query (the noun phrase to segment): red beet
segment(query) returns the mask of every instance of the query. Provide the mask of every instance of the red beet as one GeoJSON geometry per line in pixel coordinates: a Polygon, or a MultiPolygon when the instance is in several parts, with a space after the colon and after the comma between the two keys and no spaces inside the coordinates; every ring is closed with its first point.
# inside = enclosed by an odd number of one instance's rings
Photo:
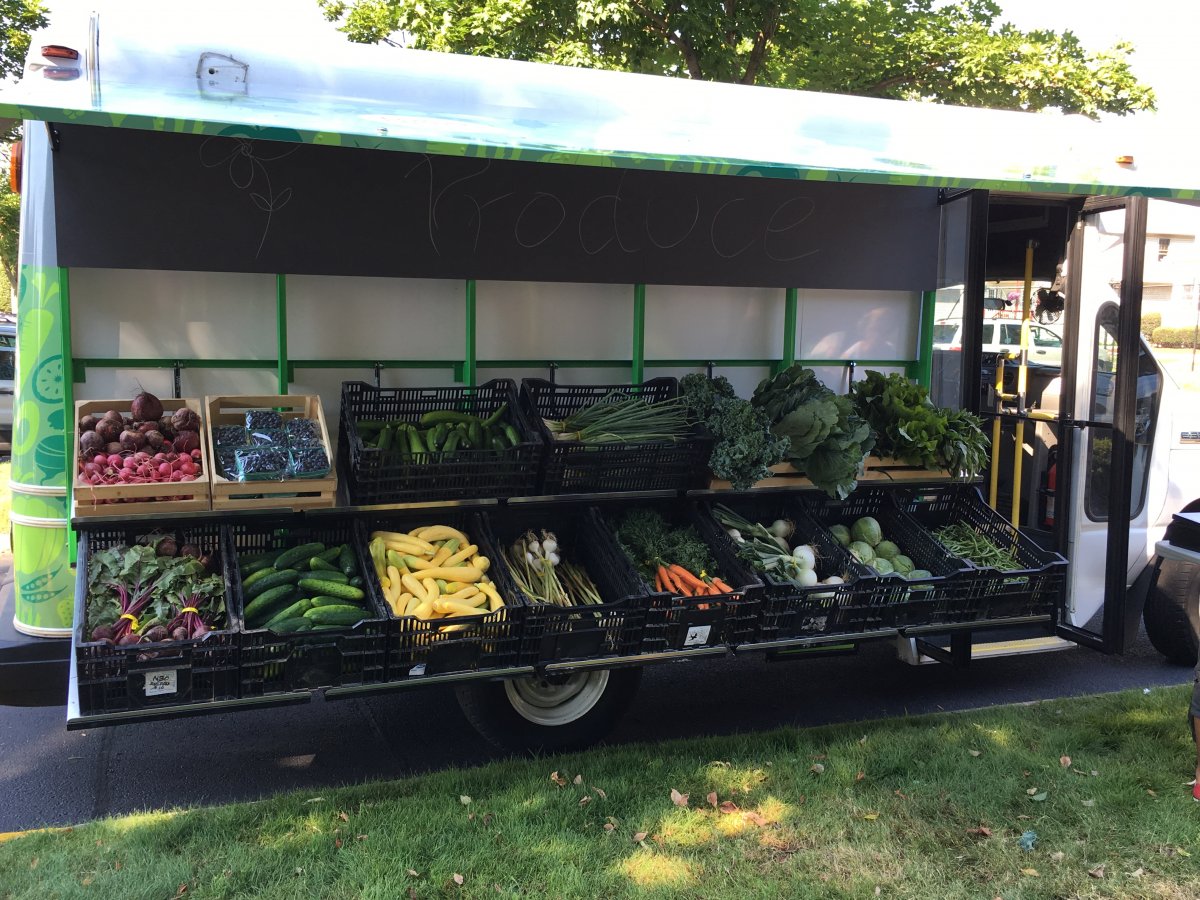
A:
{"type": "Polygon", "coordinates": [[[134,397],[131,406],[132,415],[135,420],[143,422],[156,422],[163,414],[163,406],[161,401],[154,395],[146,391],[142,391],[134,397]]]}
{"type": "Polygon", "coordinates": [[[91,636],[91,641],[111,641],[113,636],[113,627],[110,625],[100,625],[93,629],[91,636]]]}
{"type": "Polygon", "coordinates": [[[100,419],[93,415],[89,414],[82,417],[79,421],[79,431],[84,432],[94,430],[100,419]]]}
{"type": "Polygon", "coordinates": [[[172,443],[175,451],[181,454],[189,454],[200,447],[200,438],[198,432],[191,430],[181,430],[176,435],[172,443]]]}
{"type": "Polygon", "coordinates": [[[144,432],[147,444],[151,448],[155,451],[160,451],[165,441],[164,435],[156,429],[144,432]]]}
{"type": "Polygon", "coordinates": [[[94,432],[98,434],[108,443],[119,441],[122,430],[122,424],[118,421],[110,418],[106,418],[97,423],[94,432]]]}
{"type": "Polygon", "coordinates": [[[121,637],[117,642],[117,646],[123,646],[136,644],[141,642],[141,636],[131,632],[121,637]]]}
{"type": "Polygon", "coordinates": [[[171,416],[164,416],[160,418],[158,425],[158,429],[165,437],[169,439],[174,435],[175,431],[171,416]]]}
{"type": "Polygon", "coordinates": [[[105,450],[110,456],[114,455],[119,456],[124,450],[123,445],[118,441],[114,441],[109,443],[105,446],[105,450]]]}
{"type": "Polygon", "coordinates": [[[123,419],[122,414],[118,411],[113,409],[109,409],[102,418],[118,422],[119,424],[123,424],[123,419]]]}
{"type": "Polygon", "coordinates": [[[176,432],[190,431],[194,432],[198,432],[201,423],[198,414],[189,408],[182,407],[173,413],[172,418],[172,426],[176,432]]]}
{"type": "Polygon", "coordinates": [[[144,435],[139,432],[131,430],[126,430],[121,433],[119,440],[125,450],[135,451],[146,445],[146,439],[144,435]]]}
{"type": "Polygon", "coordinates": [[[79,441],[81,455],[84,459],[88,459],[97,453],[106,449],[106,441],[95,431],[86,431],[81,434],[79,441]]]}

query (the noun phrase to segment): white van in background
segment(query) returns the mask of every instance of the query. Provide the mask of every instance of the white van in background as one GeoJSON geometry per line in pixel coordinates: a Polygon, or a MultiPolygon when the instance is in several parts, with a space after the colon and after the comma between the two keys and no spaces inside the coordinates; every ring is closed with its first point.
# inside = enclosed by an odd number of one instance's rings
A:
{"type": "MultiPolygon", "coordinates": [[[[1021,321],[1012,319],[988,319],[983,322],[983,341],[982,352],[987,353],[1006,353],[1014,357],[1019,355],[1020,347],[1021,321]]],[[[1062,339],[1059,333],[1046,325],[1031,323],[1030,328],[1030,342],[1028,350],[1028,361],[1032,364],[1050,367],[1060,367],[1062,356],[1062,339]]],[[[937,321],[934,326],[933,349],[962,351],[962,321],[960,317],[937,321]]]]}
{"type": "Polygon", "coordinates": [[[15,368],[16,330],[16,319],[14,315],[0,313],[0,441],[11,444],[13,421],[13,407],[15,368]]]}

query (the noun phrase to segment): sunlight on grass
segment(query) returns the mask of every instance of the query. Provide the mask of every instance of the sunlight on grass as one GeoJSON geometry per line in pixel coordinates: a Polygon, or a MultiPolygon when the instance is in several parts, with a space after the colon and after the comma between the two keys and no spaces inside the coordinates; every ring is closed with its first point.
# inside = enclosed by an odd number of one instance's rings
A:
{"type": "Polygon", "coordinates": [[[977,727],[977,732],[998,747],[1006,749],[1010,747],[1012,743],[1013,736],[1010,730],[1005,728],[989,728],[977,727]]]}
{"type": "Polygon", "coordinates": [[[678,857],[649,851],[640,851],[620,864],[620,871],[635,885],[642,888],[670,887],[675,888],[691,885],[696,882],[696,877],[687,863],[678,857]]]}
{"type": "Polygon", "coordinates": [[[166,823],[181,815],[186,814],[187,811],[173,810],[171,811],[149,811],[131,814],[116,819],[112,819],[105,822],[105,827],[109,830],[120,833],[124,833],[150,826],[166,823]]]}
{"type": "Polygon", "coordinates": [[[733,767],[727,763],[710,763],[705,770],[708,789],[715,791],[723,798],[732,793],[749,793],[768,779],[767,772],[760,768],[733,767]]]}

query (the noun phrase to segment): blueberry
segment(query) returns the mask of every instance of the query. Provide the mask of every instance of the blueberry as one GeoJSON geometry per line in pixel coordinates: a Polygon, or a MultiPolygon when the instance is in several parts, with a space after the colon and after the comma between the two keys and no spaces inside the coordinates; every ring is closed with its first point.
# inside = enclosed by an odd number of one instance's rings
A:
{"type": "Polygon", "coordinates": [[[249,430],[280,429],[284,426],[281,414],[273,410],[259,409],[246,411],[246,425],[249,430]]]}

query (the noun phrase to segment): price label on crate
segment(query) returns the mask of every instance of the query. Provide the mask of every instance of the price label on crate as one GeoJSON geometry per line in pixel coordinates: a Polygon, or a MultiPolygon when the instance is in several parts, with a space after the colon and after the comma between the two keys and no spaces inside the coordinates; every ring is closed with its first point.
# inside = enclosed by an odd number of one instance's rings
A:
{"type": "Polygon", "coordinates": [[[178,671],[174,669],[169,670],[161,670],[149,671],[144,674],[145,682],[145,696],[152,697],[178,693],[178,671]]]}
{"type": "Polygon", "coordinates": [[[703,646],[708,643],[712,629],[712,625],[696,625],[688,628],[683,644],[684,648],[699,646],[703,646]]]}

